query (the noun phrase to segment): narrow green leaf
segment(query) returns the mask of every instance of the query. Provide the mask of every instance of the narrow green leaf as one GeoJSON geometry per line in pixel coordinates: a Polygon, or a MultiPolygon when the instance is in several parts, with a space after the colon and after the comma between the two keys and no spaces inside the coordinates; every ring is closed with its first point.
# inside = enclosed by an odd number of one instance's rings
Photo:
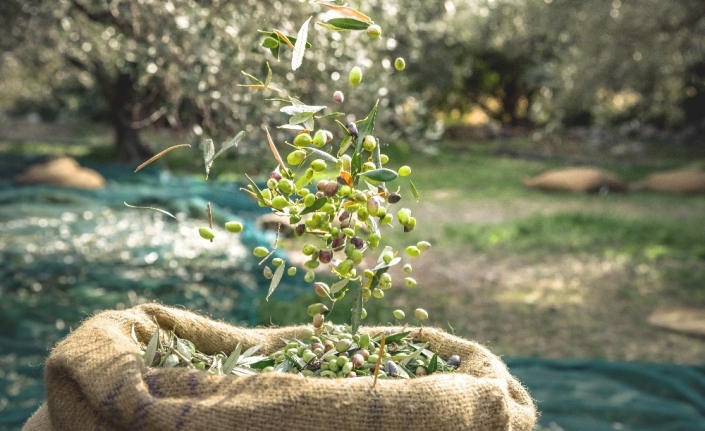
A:
{"type": "Polygon", "coordinates": [[[362,293],[363,287],[361,282],[355,292],[354,304],[352,310],[352,315],[351,328],[352,334],[357,334],[360,324],[361,320],[361,316],[363,305],[363,300],[362,293]]]}
{"type": "Polygon", "coordinates": [[[331,113],[319,116],[316,116],[317,119],[331,118],[338,117],[346,115],[345,114],[341,112],[335,112],[331,113]]]}
{"type": "Polygon", "coordinates": [[[434,353],[434,354],[430,361],[429,360],[429,365],[427,366],[427,370],[428,374],[432,374],[437,371],[438,365],[438,357],[437,353],[434,353]]]}
{"type": "Polygon", "coordinates": [[[346,278],[342,279],[335,283],[330,287],[330,293],[331,295],[335,294],[339,292],[345,287],[346,287],[350,280],[346,278]]]}
{"type": "Polygon", "coordinates": [[[268,87],[271,82],[272,78],[272,71],[268,62],[266,62],[267,69],[268,71],[264,84],[265,87],[268,87]]]}
{"type": "Polygon", "coordinates": [[[388,263],[382,262],[377,265],[373,270],[377,271],[383,269],[387,268],[387,269],[401,262],[401,258],[399,257],[395,257],[388,263]]]}
{"type": "Polygon", "coordinates": [[[411,190],[416,202],[419,202],[419,194],[417,189],[411,180],[409,181],[411,189],[411,190]]]}
{"type": "Polygon", "coordinates": [[[400,360],[400,364],[405,366],[412,360],[418,357],[422,354],[424,348],[428,346],[428,345],[426,342],[422,348],[418,348],[416,351],[409,355],[401,361],[400,360]]]}
{"type": "Polygon", "coordinates": [[[323,197],[316,199],[313,204],[309,207],[303,209],[300,213],[300,215],[303,215],[314,212],[321,208],[327,201],[327,197],[323,197]]]}
{"type": "Polygon", "coordinates": [[[153,363],[159,342],[159,328],[158,325],[146,349],[144,358],[146,363],[147,367],[151,367],[153,363]]]}
{"type": "Polygon", "coordinates": [[[243,71],[241,71],[242,74],[249,78],[252,83],[255,84],[264,85],[262,81],[259,80],[259,79],[252,75],[243,71]]]}
{"type": "Polygon", "coordinates": [[[258,361],[249,365],[252,369],[260,370],[270,366],[272,366],[276,363],[274,359],[264,359],[259,361],[258,361]]]}
{"type": "Polygon", "coordinates": [[[306,363],[301,358],[296,355],[292,355],[288,353],[285,353],[285,357],[287,360],[287,362],[296,368],[300,371],[302,369],[306,367],[306,363]]]}
{"type": "Polygon", "coordinates": [[[206,179],[208,179],[209,172],[213,163],[213,157],[215,152],[214,145],[212,139],[206,139],[204,143],[204,161],[205,167],[206,179]]]}
{"type": "Polygon", "coordinates": [[[272,50],[270,49],[278,48],[280,44],[279,39],[268,36],[263,40],[262,45],[263,47],[272,50]]]}
{"type": "Polygon", "coordinates": [[[135,206],[128,204],[124,201],[124,205],[130,208],[139,209],[147,209],[157,211],[167,215],[175,219],[176,219],[176,217],[170,213],[164,210],[157,208],[153,207],[141,206],[135,206]]]}
{"type": "Polygon", "coordinates": [[[346,31],[346,30],[325,22],[316,22],[316,26],[317,25],[331,31],[337,31],[339,32],[346,31]]]}
{"type": "Polygon", "coordinates": [[[265,299],[267,301],[279,284],[282,278],[285,271],[285,265],[281,264],[275,271],[272,278],[269,289],[268,293],[265,299]]]}
{"type": "Polygon", "coordinates": [[[397,342],[403,339],[409,335],[412,332],[408,331],[406,332],[402,332],[390,335],[385,337],[386,343],[387,344],[394,342],[397,342]]]}
{"type": "Polygon", "coordinates": [[[279,45],[275,48],[271,48],[270,51],[276,60],[279,60],[280,45],[279,45]]]}
{"type": "Polygon", "coordinates": [[[362,120],[362,124],[358,128],[358,137],[356,141],[356,152],[360,153],[362,150],[362,141],[366,135],[372,135],[374,130],[375,124],[375,120],[379,102],[379,98],[366,118],[362,120]]]}
{"type": "Polygon", "coordinates": [[[352,142],[352,138],[350,135],[346,135],[342,142],[341,142],[339,151],[338,152],[338,156],[342,156],[347,150],[350,146],[352,142]]]}
{"type": "Polygon", "coordinates": [[[362,164],[360,152],[356,151],[353,155],[352,157],[351,164],[351,176],[353,177],[355,186],[357,186],[358,178],[358,173],[360,172],[362,164]]]}
{"type": "Polygon", "coordinates": [[[214,160],[218,158],[221,155],[227,150],[234,146],[237,146],[242,139],[245,135],[245,131],[241,131],[232,139],[225,144],[223,146],[212,158],[210,161],[211,165],[212,164],[214,160]]]}
{"type": "Polygon", "coordinates": [[[308,29],[311,18],[310,16],[304,23],[300,29],[297,35],[297,40],[295,44],[292,59],[292,70],[297,70],[301,66],[303,59],[305,51],[308,34],[308,29]]]}
{"type": "Polygon", "coordinates": [[[266,203],[266,201],[260,190],[254,181],[246,174],[245,175],[248,180],[253,187],[253,191],[256,195],[259,201],[263,203],[266,203]]]}
{"type": "Polygon", "coordinates": [[[297,124],[284,124],[286,125],[277,126],[277,128],[282,129],[292,130],[301,131],[306,129],[302,126],[297,124]]]}
{"type": "Polygon", "coordinates": [[[241,351],[241,346],[239,342],[233,352],[229,356],[225,362],[223,366],[223,374],[230,374],[237,364],[240,357],[241,351]]]}
{"type": "Polygon", "coordinates": [[[327,152],[314,147],[305,147],[306,151],[320,158],[333,163],[337,163],[338,159],[327,152]]]}
{"type": "Polygon", "coordinates": [[[297,104],[295,105],[285,106],[280,109],[280,111],[288,115],[294,115],[302,113],[310,113],[312,114],[326,108],[328,106],[310,105],[301,105],[297,104]]]}
{"type": "Polygon", "coordinates": [[[248,349],[241,355],[243,358],[247,358],[253,355],[263,347],[263,344],[258,344],[248,349]]]}
{"type": "Polygon", "coordinates": [[[254,370],[253,370],[249,367],[240,366],[236,366],[232,371],[232,375],[233,374],[237,376],[254,376],[259,374],[261,374],[254,370]]]}
{"type": "Polygon", "coordinates": [[[370,25],[370,23],[362,21],[352,18],[333,18],[326,21],[325,23],[338,29],[347,30],[366,30],[370,25]]]}
{"type": "Polygon", "coordinates": [[[312,118],[314,114],[309,112],[301,112],[290,117],[289,120],[289,124],[295,125],[298,124],[304,123],[311,119],[312,118]]]}
{"type": "Polygon", "coordinates": [[[381,146],[378,138],[377,140],[376,138],[377,144],[372,154],[372,161],[374,164],[376,168],[380,169],[382,168],[381,157],[381,146]]]}
{"type": "Polygon", "coordinates": [[[370,179],[377,181],[385,182],[392,181],[398,177],[398,173],[390,169],[384,168],[372,170],[371,171],[363,172],[360,175],[364,176],[370,179]]]}

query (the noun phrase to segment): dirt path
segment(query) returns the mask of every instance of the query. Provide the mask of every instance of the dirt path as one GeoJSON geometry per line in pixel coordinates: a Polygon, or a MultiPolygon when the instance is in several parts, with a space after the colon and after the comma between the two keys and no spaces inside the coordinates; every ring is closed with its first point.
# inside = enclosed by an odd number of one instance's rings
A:
{"type": "MultiPolygon", "coordinates": [[[[705,338],[678,334],[653,327],[646,320],[653,311],[665,307],[689,305],[674,296],[663,275],[665,270],[676,268],[705,272],[705,261],[696,268],[683,268],[684,263],[664,258],[651,265],[632,261],[627,257],[618,255],[609,257],[586,254],[556,254],[536,264],[515,255],[503,256],[474,252],[460,244],[441,244],[414,265],[414,276],[422,287],[415,291],[406,291],[397,298],[395,306],[415,306],[422,303],[435,318],[433,323],[446,328],[451,324],[456,333],[485,343],[499,354],[527,357],[599,357],[611,359],[698,364],[705,362],[705,338]]],[[[572,211],[605,211],[586,201],[567,200],[550,203],[525,200],[475,202],[455,200],[454,191],[439,193],[415,209],[418,219],[433,220],[432,232],[441,232],[446,223],[492,223],[523,217],[535,213],[549,214],[572,211]]],[[[705,213],[699,207],[663,208],[626,203],[612,206],[607,211],[616,215],[626,213],[638,218],[640,213],[656,216],[659,210],[670,216],[701,217],[705,213]]]]}

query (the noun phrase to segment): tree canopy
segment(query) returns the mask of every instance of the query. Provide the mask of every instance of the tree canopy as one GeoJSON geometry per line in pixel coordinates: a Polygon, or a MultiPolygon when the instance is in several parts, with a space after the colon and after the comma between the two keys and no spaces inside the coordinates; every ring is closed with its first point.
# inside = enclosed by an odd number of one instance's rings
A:
{"type": "Polygon", "coordinates": [[[140,140],[138,129],[157,122],[224,139],[243,129],[256,139],[260,123],[280,121],[277,104],[266,100],[281,96],[270,90],[259,92],[237,86],[250,83],[243,71],[264,79],[270,64],[274,83],[286,81],[294,96],[306,101],[339,89],[352,92],[345,102],[362,108],[378,97],[387,114],[380,121],[393,122],[398,133],[422,129],[440,112],[467,111],[479,106],[491,117],[503,123],[614,125],[624,121],[669,128],[702,123],[705,110],[705,3],[699,0],[668,2],[657,0],[612,1],[592,0],[447,0],[441,4],[416,0],[370,0],[365,6],[383,30],[382,38],[373,41],[362,34],[342,41],[338,34],[313,25],[303,66],[296,72],[289,67],[292,50],[282,44],[279,62],[268,48],[260,46],[275,21],[283,34],[294,36],[307,17],[321,18],[326,11],[319,3],[277,0],[231,2],[223,0],[7,0],[0,5],[0,49],[4,50],[0,88],[20,101],[29,100],[49,110],[63,109],[108,120],[115,130],[121,160],[143,159],[150,151],[140,140]],[[376,80],[374,86],[363,83],[352,91],[343,85],[349,69],[357,65],[376,80]],[[383,70],[390,69],[396,56],[407,58],[407,72],[390,78],[383,70]],[[389,79],[407,91],[391,93],[385,83],[389,79]],[[361,50],[362,44],[374,44],[375,49],[361,50]]]}

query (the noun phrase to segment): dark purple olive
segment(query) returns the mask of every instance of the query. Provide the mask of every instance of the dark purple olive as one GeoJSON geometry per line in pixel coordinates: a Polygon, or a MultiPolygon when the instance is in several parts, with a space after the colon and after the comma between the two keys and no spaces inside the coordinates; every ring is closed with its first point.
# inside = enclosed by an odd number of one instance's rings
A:
{"type": "Polygon", "coordinates": [[[346,127],[349,133],[353,138],[353,139],[357,139],[358,135],[358,130],[356,124],[353,122],[351,122],[347,124],[346,127]]]}
{"type": "Polygon", "coordinates": [[[363,248],[364,244],[365,244],[363,239],[357,236],[355,236],[350,239],[351,244],[356,248],[354,249],[359,249],[363,248]]]}
{"type": "Polygon", "coordinates": [[[277,181],[281,180],[282,179],[282,175],[277,171],[272,171],[270,174],[270,178],[274,179],[277,181]]]}
{"type": "Polygon", "coordinates": [[[325,188],[329,181],[327,180],[320,180],[316,185],[317,190],[322,192],[326,189],[325,188]]]}
{"type": "Polygon", "coordinates": [[[448,365],[454,367],[456,370],[461,364],[461,360],[459,355],[452,355],[447,361],[447,363],[448,365]]]}
{"type": "Polygon", "coordinates": [[[331,245],[332,249],[336,251],[339,251],[345,247],[345,237],[344,235],[340,235],[332,240],[331,245]]]}
{"type": "Polygon", "coordinates": [[[393,204],[399,202],[401,199],[401,195],[398,193],[394,192],[390,194],[389,195],[387,199],[389,203],[393,204]]]}
{"type": "Polygon", "coordinates": [[[391,361],[387,361],[384,365],[384,370],[387,375],[391,377],[393,377],[399,375],[400,373],[398,366],[392,361],[390,360],[391,361]]]}
{"type": "Polygon", "coordinates": [[[320,369],[322,362],[322,360],[320,359],[314,359],[307,365],[307,369],[311,370],[312,371],[316,371],[320,369]]]}
{"type": "Polygon", "coordinates": [[[319,254],[318,259],[320,263],[328,263],[332,260],[333,256],[333,251],[331,250],[320,250],[319,254]]]}
{"type": "Polygon", "coordinates": [[[305,233],[306,229],[306,228],[305,224],[301,223],[297,225],[294,231],[295,236],[299,237],[303,235],[305,233]]]}
{"type": "Polygon", "coordinates": [[[325,186],[323,191],[326,196],[329,197],[335,196],[338,191],[339,187],[339,186],[336,182],[330,181],[325,185],[325,186]]]}

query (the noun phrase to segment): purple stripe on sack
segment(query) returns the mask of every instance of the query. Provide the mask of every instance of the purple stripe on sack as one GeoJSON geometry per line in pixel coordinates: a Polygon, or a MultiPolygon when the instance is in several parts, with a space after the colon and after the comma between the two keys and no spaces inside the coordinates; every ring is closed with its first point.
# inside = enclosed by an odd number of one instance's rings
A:
{"type": "Polygon", "coordinates": [[[154,402],[153,398],[143,394],[140,398],[134,411],[132,422],[128,429],[132,431],[140,431],[144,429],[147,423],[147,418],[149,414],[149,408],[154,402]]]}
{"type": "Polygon", "coordinates": [[[186,417],[189,413],[192,407],[190,403],[186,403],[184,406],[175,426],[175,430],[180,430],[185,426],[186,422],[186,417]]]}
{"type": "Polygon", "coordinates": [[[165,397],[161,389],[161,385],[159,379],[160,376],[159,373],[153,373],[151,374],[147,374],[144,378],[149,390],[149,393],[157,397],[165,397]]]}
{"type": "Polygon", "coordinates": [[[198,390],[197,392],[198,386],[198,380],[196,376],[196,372],[189,373],[189,387],[191,392],[191,396],[198,396],[198,390]]]}
{"type": "Polygon", "coordinates": [[[105,414],[109,415],[113,417],[119,417],[120,413],[117,405],[117,401],[121,391],[124,386],[125,380],[123,379],[115,384],[111,390],[104,397],[99,404],[100,409],[105,411],[105,414]]]}

